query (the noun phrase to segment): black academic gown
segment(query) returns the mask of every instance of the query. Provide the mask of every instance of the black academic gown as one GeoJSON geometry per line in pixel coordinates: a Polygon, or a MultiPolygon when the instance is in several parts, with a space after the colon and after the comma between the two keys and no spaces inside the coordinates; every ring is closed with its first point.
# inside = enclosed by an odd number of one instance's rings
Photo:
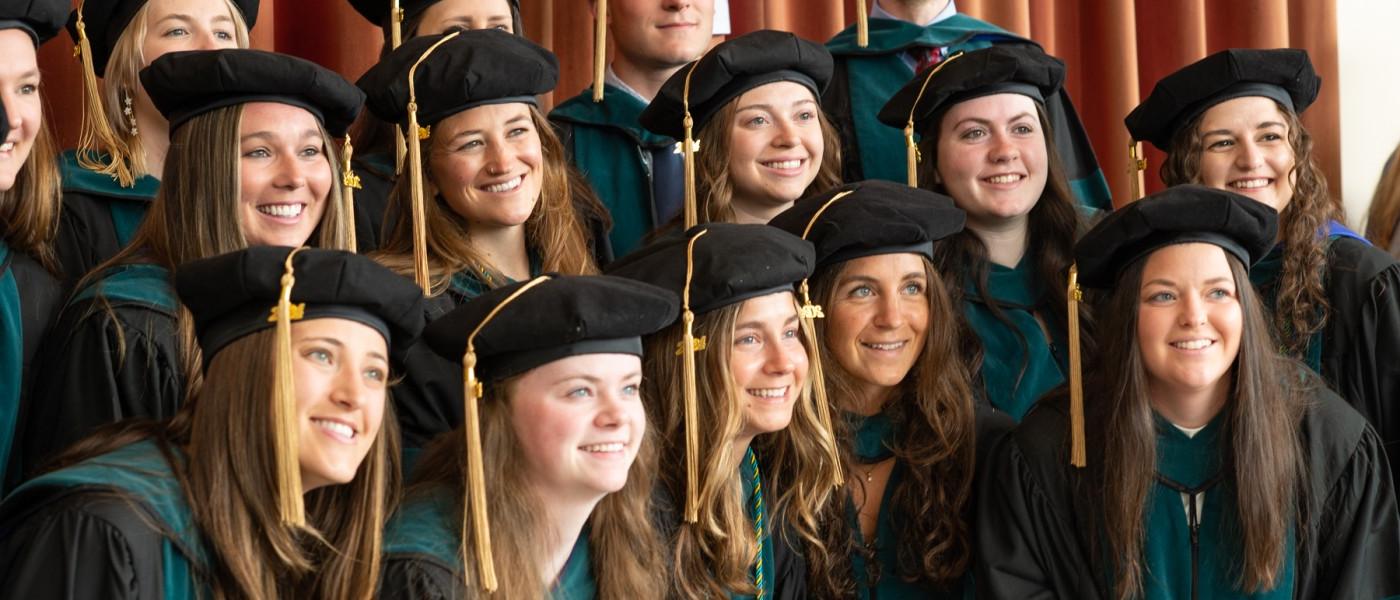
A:
{"type": "Polygon", "coordinates": [[[377,153],[352,158],[352,167],[362,186],[355,191],[354,199],[355,207],[355,219],[358,253],[367,253],[379,248],[383,239],[391,193],[397,179],[394,167],[394,156],[377,153]]]}
{"type": "MultiPolygon", "coordinates": [[[[1106,555],[1095,555],[1090,536],[1103,531],[1101,495],[1093,490],[1089,470],[1102,462],[1090,433],[1090,468],[1080,470],[1068,465],[1069,427],[1067,403],[1062,396],[1040,402],[1014,432],[999,445],[978,494],[980,506],[976,531],[976,575],[983,597],[1014,599],[1074,598],[1087,600],[1112,598],[1106,555]]],[[[1301,424],[1307,492],[1314,508],[1308,512],[1293,559],[1294,598],[1384,598],[1400,593],[1400,525],[1386,458],[1377,436],[1363,418],[1330,391],[1319,389],[1301,424]]]]}
{"type": "Polygon", "coordinates": [[[75,151],[69,150],[60,156],[63,195],[60,221],[54,244],[63,275],[64,289],[69,290],[87,273],[114,255],[128,244],[142,221],[159,188],[159,180],[149,175],[138,178],[130,188],[121,187],[112,177],[85,169],[78,165],[75,151]]]}
{"type": "Polygon", "coordinates": [[[8,247],[0,240],[0,493],[18,483],[18,474],[7,472],[16,444],[16,434],[22,408],[27,402],[28,392],[33,383],[30,373],[41,341],[47,335],[62,300],[59,281],[31,257],[8,247]]]}

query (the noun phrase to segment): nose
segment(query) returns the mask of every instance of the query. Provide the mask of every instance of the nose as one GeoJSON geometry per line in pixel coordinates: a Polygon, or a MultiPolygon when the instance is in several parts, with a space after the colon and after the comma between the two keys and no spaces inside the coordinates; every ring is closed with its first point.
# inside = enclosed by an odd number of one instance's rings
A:
{"type": "Polygon", "coordinates": [[[1204,300],[1193,294],[1185,296],[1181,305],[1180,318],[1180,326],[1185,329],[1192,329],[1200,326],[1206,324],[1206,313],[1204,300]]]}
{"type": "Polygon", "coordinates": [[[330,389],[331,401],[336,405],[347,410],[357,409],[363,405],[371,392],[359,369],[346,365],[339,369],[333,377],[330,389]]]}
{"type": "Polygon", "coordinates": [[[486,172],[490,175],[496,176],[508,173],[511,166],[516,161],[516,153],[514,148],[510,144],[498,143],[491,143],[486,156],[486,162],[484,166],[486,172]]]}
{"type": "Polygon", "coordinates": [[[665,10],[672,11],[681,11],[690,7],[693,1],[689,0],[665,0],[663,6],[665,10]]]}
{"type": "Polygon", "coordinates": [[[201,29],[196,35],[196,37],[194,49],[201,50],[213,50],[221,48],[221,44],[212,31],[205,29],[201,29]]]}
{"type": "Polygon", "coordinates": [[[989,159],[995,163],[1003,163],[1010,162],[1019,158],[1019,148],[1017,144],[1007,136],[1003,134],[994,133],[991,146],[989,149],[989,159]]]}
{"type": "MultiPolygon", "coordinates": [[[[9,129],[18,135],[23,125],[23,120],[18,111],[12,110],[8,107],[14,106],[14,103],[10,102],[6,94],[0,96],[0,103],[4,104],[6,108],[5,113],[7,117],[9,129]]],[[[5,140],[0,140],[1,143],[5,140]]]]}
{"type": "Polygon", "coordinates": [[[875,326],[885,329],[895,329],[905,325],[905,317],[898,296],[894,294],[883,294],[879,300],[874,321],[875,326]]]}
{"type": "Polygon", "coordinates": [[[1251,139],[1244,139],[1239,142],[1235,163],[1237,168],[1247,171],[1262,166],[1263,162],[1263,153],[1260,147],[1251,139]]]}
{"type": "Polygon", "coordinates": [[[619,391],[604,392],[599,398],[599,408],[593,423],[600,428],[610,429],[620,427],[629,421],[627,412],[624,404],[630,400],[623,397],[619,391]]]}
{"type": "Polygon", "coordinates": [[[784,375],[794,372],[798,361],[805,360],[805,348],[801,344],[773,343],[767,345],[764,366],[764,372],[770,375],[784,375]]]}
{"type": "Polygon", "coordinates": [[[277,170],[272,184],[279,189],[286,191],[295,191],[307,187],[307,170],[314,168],[325,168],[329,166],[322,163],[311,164],[297,159],[294,154],[286,154],[278,161],[277,170]]]}
{"type": "Polygon", "coordinates": [[[775,123],[776,129],[773,141],[773,146],[780,148],[792,148],[800,145],[801,140],[797,124],[790,119],[782,118],[778,118],[775,123]]]}

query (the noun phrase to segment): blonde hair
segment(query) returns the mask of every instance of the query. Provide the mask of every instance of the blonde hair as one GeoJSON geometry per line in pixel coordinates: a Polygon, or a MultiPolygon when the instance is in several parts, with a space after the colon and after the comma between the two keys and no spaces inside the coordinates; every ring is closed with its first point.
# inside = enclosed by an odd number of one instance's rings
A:
{"type": "Polygon", "coordinates": [[[1396,148],[1387,162],[1385,168],[1375,189],[1369,211],[1365,233],[1367,239],[1379,248],[1386,249],[1393,253],[1400,252],[1400,249],[1392,248],[1392,242],[1395,236],[1396,227],[1400,220],[1400,165],[1397,165],[1397,156],[1400,156],[1400,147],[1396,148]]]}
{"type": "Polygon", "coordinates": [[[41,119],[33,147],[28,157],[18,172],[12,188],[0,192],[0,238],[14,250],[30,255],[51,273],[57,274],[59,269],[53,245],[58,226],[61,201],[61,189],[55,142],[46,119],[41,119]]]}

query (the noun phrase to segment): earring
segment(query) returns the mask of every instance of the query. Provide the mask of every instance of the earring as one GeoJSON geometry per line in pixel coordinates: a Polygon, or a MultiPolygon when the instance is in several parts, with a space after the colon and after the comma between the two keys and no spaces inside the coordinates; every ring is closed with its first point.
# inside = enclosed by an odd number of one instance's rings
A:
{"type": "Polygon", "coordinates": [[[130,135],[134,137],[138,135],[139,131],[133,107],[133,100],[130,93],[123,89],[122,93],[123,109],[123,113],[127,121],[130,135]]]}

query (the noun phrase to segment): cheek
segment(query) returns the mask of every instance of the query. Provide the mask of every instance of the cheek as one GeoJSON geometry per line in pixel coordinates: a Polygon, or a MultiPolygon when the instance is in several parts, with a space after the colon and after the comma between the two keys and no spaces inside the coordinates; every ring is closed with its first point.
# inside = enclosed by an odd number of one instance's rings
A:
{"type": "Polygon", "coordinates": [[[434,159],[431,165],[431,180],[446,194],[460,195],[459,190],[470,186],[472,181],[479,172],[480,162],[466,157],[448,155],[434,159]]]}
{"type": "Polygon", "coordinates": [[[307,165],[306,174],[308,186],[316,200],[323,200],[327,198],[332,185],[334,174],[330,164],[324,160],[319,160],[307,165]]]}
{"type": "Polygon", "coordinates": [[[1210,187],[1224,187],[1231,163],[1229,156],[1224,153],[1214,153],[1206,152],[1201,155],[1199,167],[1199,182],[1210,187]]]}
{"type": "Polygon", "coordinates": [[[270,176],[265,168],[250,161],[243,161],[240,166],[240,200],[245,205],[251,205],[256,202],[263,191],[269,186],[270,176]]]}

